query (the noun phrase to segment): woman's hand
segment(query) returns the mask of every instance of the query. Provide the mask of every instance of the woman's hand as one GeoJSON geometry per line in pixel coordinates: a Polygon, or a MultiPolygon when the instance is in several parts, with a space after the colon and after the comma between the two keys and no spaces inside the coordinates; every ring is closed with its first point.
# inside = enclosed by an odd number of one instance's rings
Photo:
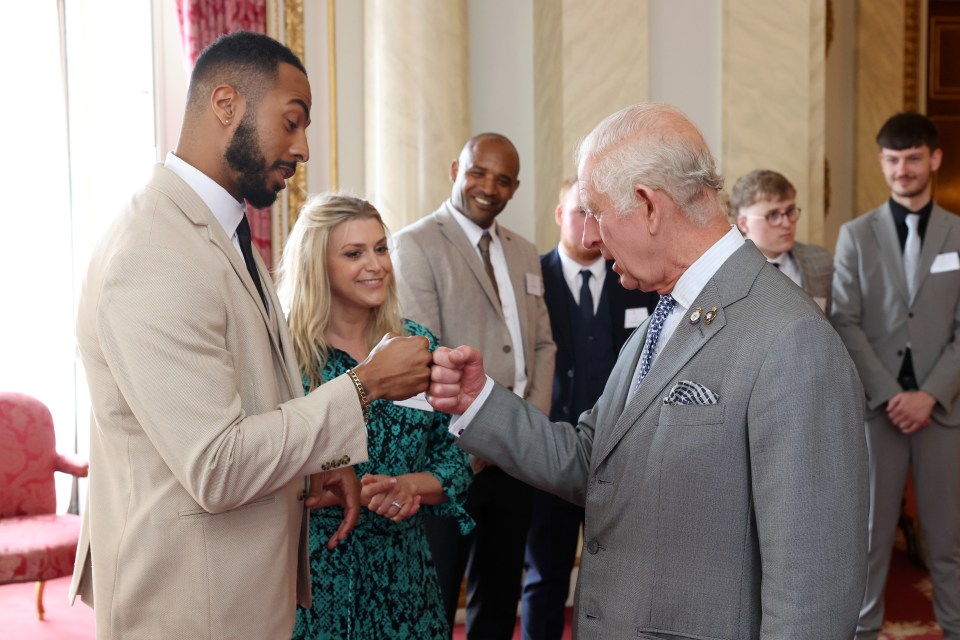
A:
{"type": "Polygon", "coordinates": [[[366,474],[361,479],[361,501],[370,511],[396,522],[400,521],[416,514],[419,510],[421,503],[421,499],[414,481],[409,475],[391,476],[376,474],[366,474]]]}

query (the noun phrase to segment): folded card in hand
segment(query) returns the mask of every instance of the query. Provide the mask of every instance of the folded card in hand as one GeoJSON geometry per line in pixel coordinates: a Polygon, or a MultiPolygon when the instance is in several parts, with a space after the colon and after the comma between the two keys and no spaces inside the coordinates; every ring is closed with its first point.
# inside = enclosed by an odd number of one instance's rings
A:
{"type": "Polygon", "coordinates": [[[672,387],[667,396],[663,398],[663,404],[668,405],[714,405],[719,403],[719,395],[702,385],[696,382],[684,380],[680,380],[672,387]]]}

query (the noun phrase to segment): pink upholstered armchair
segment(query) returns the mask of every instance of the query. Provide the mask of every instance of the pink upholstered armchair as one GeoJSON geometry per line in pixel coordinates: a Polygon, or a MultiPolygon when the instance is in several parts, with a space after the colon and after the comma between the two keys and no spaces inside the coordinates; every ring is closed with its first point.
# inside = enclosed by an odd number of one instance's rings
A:
{"type": "Polygon", "coordinates": [[[37,581],[36,593],[38,618],[42,621],[44,611],[42,602],[44,581],[72,574],[80,527],[80,517],[75,515],[57,515],[54,472],[58,470],[81,478],[87,475],[88,463],[74,456],[61,455],[56,452],[53,422],[50,412],[42,402],[24,394],[3,392],[0,396],[0,584],[37,581]]]}

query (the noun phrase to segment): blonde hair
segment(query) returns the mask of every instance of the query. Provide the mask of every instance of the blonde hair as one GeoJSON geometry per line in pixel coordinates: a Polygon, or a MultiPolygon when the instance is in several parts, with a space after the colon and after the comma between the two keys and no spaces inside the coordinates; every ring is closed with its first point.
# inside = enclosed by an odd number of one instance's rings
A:
{"type": "MultiPolygon", "coordinates": [[[[327,268],[332,233],[335,228],[348,221],[374,219],[389,233],[378,211],[367,201],[344,193],[332,192],[314,196],[303,205],[298,218],[287,240],[278,272],[278,294],[284,307],[289,310],[288,320],[294,350],[301,372],[309,379],[311,391],[323,382],[321,373],[332,351],[324,333],[330,325],[332,297],[327,268]]],[[[386,298],[381,306],[372,310],[365,332],[366,345],[372,349],[386,332],[403,333],[397,290],[395,279],[391,277],[388,282],[386,298]]]]}

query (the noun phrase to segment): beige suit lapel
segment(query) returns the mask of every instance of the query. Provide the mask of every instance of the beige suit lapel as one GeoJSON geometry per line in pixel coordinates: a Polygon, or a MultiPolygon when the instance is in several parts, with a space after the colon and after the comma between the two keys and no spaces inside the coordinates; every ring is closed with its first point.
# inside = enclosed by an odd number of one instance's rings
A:
{"type": "Polygon", "coordinates": [[[458,223],[447,209],[443,208],[437,212],[438,227],[441,233],[461,256],[466,264],[496,310],[503,317],[502,307],[498,296],[484,269],[476,249],[472,245],[458,223]]]}

